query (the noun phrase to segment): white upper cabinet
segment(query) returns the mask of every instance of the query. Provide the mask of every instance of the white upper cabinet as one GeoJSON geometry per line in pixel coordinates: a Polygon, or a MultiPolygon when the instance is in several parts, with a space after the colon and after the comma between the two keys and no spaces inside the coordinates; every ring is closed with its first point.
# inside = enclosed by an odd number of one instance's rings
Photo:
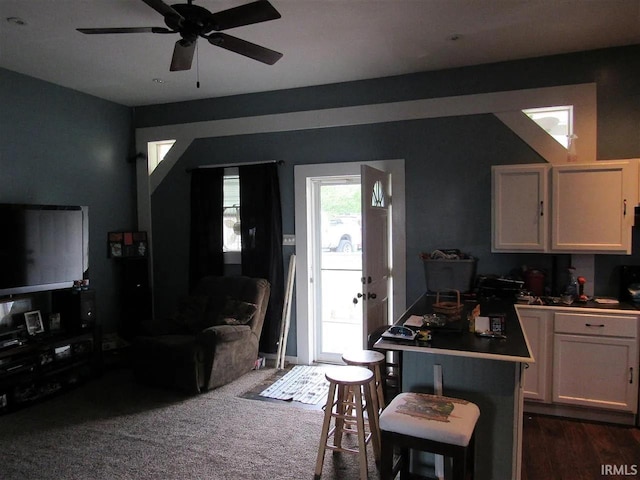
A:
{"type": "Polygon", "coordinates": [[[631,253],[631,239],[634,216],[634,208],[637,202],[637,163],[630,161],[603,161],[592,164],[559,166],[552,169],[552,203],[551,250],[555,252],[610,253],[631,253]]]}
{"type": "Polygon", "coordinates": [[[492,252],[543,252],[547,250],[548,230],[548,173],[551,167],[547,164],[492,166],[492,252]]]}
{"type": "Polygon", "coordinates": [[[547,164],[492,166],[492,252],[538,252],[630,254],[634,209],[638,200],[638,160],[621,161],[602,161],[586,164],[571,164],[551,167],[547,164]]]}

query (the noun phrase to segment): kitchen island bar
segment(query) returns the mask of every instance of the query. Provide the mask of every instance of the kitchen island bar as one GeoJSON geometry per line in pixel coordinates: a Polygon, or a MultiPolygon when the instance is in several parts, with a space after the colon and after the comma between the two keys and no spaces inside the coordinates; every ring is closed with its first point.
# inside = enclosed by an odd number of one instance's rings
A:
{"type": "MultiPolygon", "coordinates": [[[[465,399],[477,404],[480,409],[480,416],[476,429],[476,467],[475,478],[481,480],[520,479],[523,404],[522,374],[527,364],[534,362],[525,334],[512,303],[497,300],[476,302],[467,300],[458,320],[448,323],[445,327],[432,329],[432,338],[429,342],[381,339],[375,345],[374,349],[402,352],[402,391],[436,393],[442,384],[442,395],[465,399]],[[479,302],[481,307],[481,315],[505,314],[505,338],[485,338],[469,332],[467,314],[479,302]]],[[[413,315],[421,316],[433,313],[434,295],[424,294],[394,324],[400,326],[413,315]]],[[[414,456],[411,467],[419,473],[424,473],[425,466],[433,463],[432,456],[422,454],[414,456]]]]}

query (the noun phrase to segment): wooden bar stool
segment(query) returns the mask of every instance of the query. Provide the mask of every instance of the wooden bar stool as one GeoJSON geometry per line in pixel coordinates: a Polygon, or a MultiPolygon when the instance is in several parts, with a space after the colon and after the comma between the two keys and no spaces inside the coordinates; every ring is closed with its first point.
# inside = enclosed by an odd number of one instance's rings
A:
{"type": "Polygon", "coordinates": [[[321,476],[326,449],[339,452],[353,453],[359,455],[360,479],[366,480],[368,468],[366,449],[367,443],[372,442],[376,463],[380,458],[380,436],[378,424],[378,415],[374,379],[374,374],[368,369],[356,366],[335,367],[324,375],[329,382],[329,389],[315,471],[315,480],[319,480],[321,476]],[[357,448],[349,448],[342,445],[343,433],[357,434],[358,444],[357,448]],[[333,445],[327,443],[333,435],[333,445]],[[368,425],[368,433],[365,429],[365,419],[368,425]],[[335,419],[333,428],[331,424],[331,418],[335,419]]]}
{"type": "Polygon", "coordinates": [[[358,350],[360,351],[349,352],[342,355],[342,361],[348,365],[365,367],[372,371],[374,375],[377,405],[377,409],[380,413],[386,406],[383,387],[383,379],[381,371],[384,366],[386,359],[385,355],[379,352],[371,350],[358,350]]]}
{"type": "Polygon", "coordinates": [[[381,446],[381,480],[392,480],[400,469],[401,479],[408,478],[409,471],[408,454],[411,449],[442,455],[453,460],[453,480],[465,480],[467,471],[474,474],[474,429],[480,414],[479,408],[473,403],[461,399],[418,393],[402,393],[393,399],[380,416],[381,446]],[[401,455],[397,463],[393,464],[394,447],[399,447],[401,455]]]}
{"type": "Polygon", "coordinates": [[[382,367],[382,389],[384,393],[385,404],[387,404],[397,395],[402,392],[402,350],[397,351],[375,350],[375,343],[380,339],[382,334],[389,328],[389,324],[379,327],[369,334],[366,347],[370,350],[378,351],[385,356],[385,362],[382,367]]]}

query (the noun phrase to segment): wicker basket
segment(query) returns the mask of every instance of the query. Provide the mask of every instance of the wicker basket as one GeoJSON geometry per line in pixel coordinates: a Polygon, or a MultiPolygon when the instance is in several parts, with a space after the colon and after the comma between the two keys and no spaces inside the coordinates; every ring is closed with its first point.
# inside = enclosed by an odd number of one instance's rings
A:
{"type": "Polygon", "coordinates": [[[463,307],[460,301],[460,290],[450,290],[456,293],[456,301],[440,301],[440,291],[437,292],[436,299],[435,303],[431,306],[434,312],[443,314],[451,317],[459,316],[462,311],[463,307]]]}

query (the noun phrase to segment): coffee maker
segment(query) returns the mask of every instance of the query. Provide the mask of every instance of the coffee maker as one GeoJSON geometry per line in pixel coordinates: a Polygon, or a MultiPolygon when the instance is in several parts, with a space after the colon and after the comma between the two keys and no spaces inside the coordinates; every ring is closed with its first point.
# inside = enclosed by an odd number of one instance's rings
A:
{"type": "Polygon", "coordinates": [[[620,267],[620,277],[619,300],[622,302],[629,302],[639,307],[640,307],[640,265],[626,265],[620,267]]]}

